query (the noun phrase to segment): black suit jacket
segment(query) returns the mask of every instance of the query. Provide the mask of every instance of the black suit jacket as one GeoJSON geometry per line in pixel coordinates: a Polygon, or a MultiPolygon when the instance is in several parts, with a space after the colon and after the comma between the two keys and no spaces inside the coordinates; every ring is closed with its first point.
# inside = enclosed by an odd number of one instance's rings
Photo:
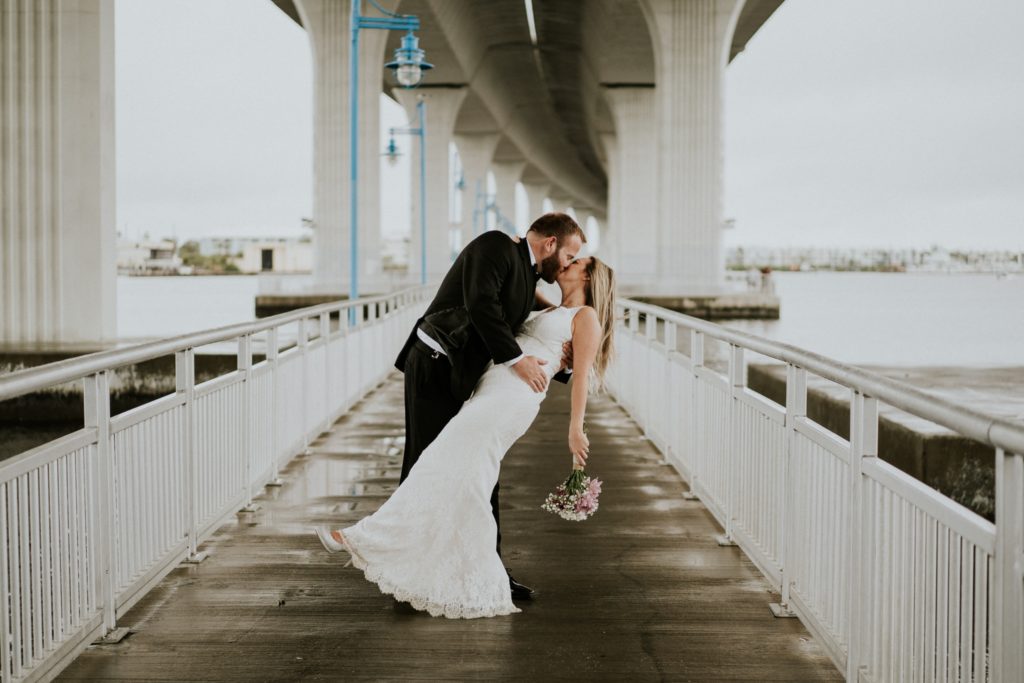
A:
{"type": "Polygon", "coordinates": [[[435,297],[422,317],[416,323],[396,361],[396,367],[403,371],[408,352],[417,339],[416,328],[421,327],[445,349],[452,367],[452,392],[458,398],[466,401],[491,360],[497,365],[515,358],[523,353],[514,336],[534,306],[537,277],[531,264],[528,243],[524,238],[517,243],[505,234],[497,231],[488,231],[471,241],[462,251],[444,278],[435,297]]]}

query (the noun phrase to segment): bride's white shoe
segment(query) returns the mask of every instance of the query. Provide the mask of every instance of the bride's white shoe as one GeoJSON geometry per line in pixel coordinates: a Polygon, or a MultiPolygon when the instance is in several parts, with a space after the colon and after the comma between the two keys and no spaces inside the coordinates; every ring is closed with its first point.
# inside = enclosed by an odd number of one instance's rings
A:
{"type": "Polygon", "coordinates": [[[329,553],[335,553],[346,549],[343,543],[341,543],[334,539],[328,528],[322,527],[315,527],[314,530],[317,536],[324,547],[329,553]]]}

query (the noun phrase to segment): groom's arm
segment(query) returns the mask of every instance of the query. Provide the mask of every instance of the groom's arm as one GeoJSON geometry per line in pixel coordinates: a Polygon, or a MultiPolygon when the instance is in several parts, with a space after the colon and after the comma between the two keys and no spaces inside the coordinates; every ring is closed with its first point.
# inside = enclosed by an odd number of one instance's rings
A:
{"type": "Polygon", "coordinates": [[[523,353],[517,342],[513,331],[505,319],[500,299],[500,293],[505,280],[512,271],[517,255],[506,235],[495,232],[496,240],[476,240],[473,249],[465,253],[462,282],[465,305],[471,322],[479,334],[495,364],[500,364],[521,357],[523,353]]]}

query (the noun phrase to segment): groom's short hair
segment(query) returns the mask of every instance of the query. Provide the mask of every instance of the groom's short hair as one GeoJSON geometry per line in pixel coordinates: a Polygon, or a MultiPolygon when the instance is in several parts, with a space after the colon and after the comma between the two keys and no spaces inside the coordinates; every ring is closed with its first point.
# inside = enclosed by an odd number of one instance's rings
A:
{"type": "Polygon", "coordinates": [[[552,212],[544,214],[535,220],[528,230],[547,237],[556,236],[558,246],[562,245],[566,239],[573,235],[578,235],[583,243],[587,242],[586,236],[577,222],[569,214],[557,212],[552,212]]]}

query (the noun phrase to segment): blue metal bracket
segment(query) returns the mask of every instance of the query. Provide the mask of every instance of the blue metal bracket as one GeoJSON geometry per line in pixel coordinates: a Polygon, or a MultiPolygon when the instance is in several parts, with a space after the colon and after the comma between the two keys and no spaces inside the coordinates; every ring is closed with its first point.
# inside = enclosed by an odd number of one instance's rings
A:
{"type": "Polygon", "coordinates": [[[419,30],[420,25],[417,17],[400,18],[396,19],[392,18],[365,17],[360,15],[355,18],[354,30],[371,29],[413,31],[419,30]]]}

